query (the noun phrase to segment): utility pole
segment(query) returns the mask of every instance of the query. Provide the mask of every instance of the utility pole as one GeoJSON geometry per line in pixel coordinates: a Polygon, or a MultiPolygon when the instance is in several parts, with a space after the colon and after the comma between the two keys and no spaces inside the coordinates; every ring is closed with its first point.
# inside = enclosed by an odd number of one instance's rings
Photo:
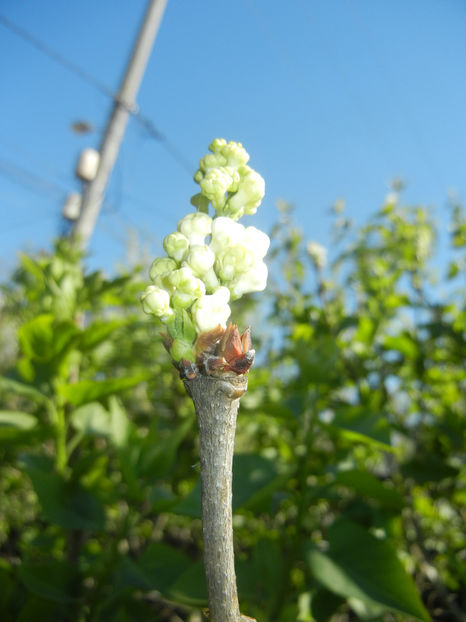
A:
{"type": "Polygon", "coordinates": [[[114,166],[130,113],[135,110],[135,100],[161,21],[166,6],[167,0],[149,0],[148,7],[117,95],[115,96],[113,106],[99,150],[100,160],[96,176],[87,186],[83,195],[80,214],[71,232],[72,239],[85,250],[93,232],[104,197],[106,188],[114,166]]]}

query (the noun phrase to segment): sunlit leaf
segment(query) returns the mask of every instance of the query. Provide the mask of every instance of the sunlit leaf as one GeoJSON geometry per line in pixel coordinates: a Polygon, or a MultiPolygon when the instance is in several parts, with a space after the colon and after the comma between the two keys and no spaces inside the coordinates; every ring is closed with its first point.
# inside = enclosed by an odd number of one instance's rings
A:
{"type": "Polygon", "coordinates": [[[47,396],[32,386],[6,377],[0,377],[0,388],[13,394],[16,394],[30,399],[39,404],[46,404],[50,406],[51,402],[47,396]]]}
{"type": "Polygon", "coordinates": [[[404,569],[389,541],[378,539],[356,524],[346,520],[340,520],[330,529],[328,534],[329,548],[324,552],[312,547],[308,552],[307,560],[315,578],[329,590],[343,597],[367,601],[369,606],[381,605],[387,609],[406,614],[424,622],[429,622],[430,618],[421,601],[414,582],[404,569]]]}
{"type": "Polygon", "coordinates": [[[9,411],[0,411],[0,441],[5,440],[10,440],[20,438],[32,430],[37,426],[37,419],[31,415],[23,412],[9,411]]]}
{"type": "Polygon", "coordinates": [[[105,380],[84,380],[71,384],[62,385],[58,388],[60,393],[67,401],[76,406],[101,399],[110,395],[124,391],[133,387],[150,378],[149,374],[141,374],[131,377],[114,378],[105,380]]]}
{"type": "Polygon", "coordinates": [[[384,484],[369,472],[353,469],[354,470],[341,471],[336,474],[334,482],[352,489],[357,493],[365,497],[375,500],[388,509],[395,510],[401,510],[404,504],[403,498],[395,489],[384,484]]]}
{"type": "Polygon", "coordinates": [[[341,406],[336,409],[334,418],[328,427],[338,429],[341,435],[350,440],[361,442],[379,447],[386,450],[392,451],[395,449],[390,446],[390,427],[385,418],[382,414],[375,413],[362,406],[341,406]]]}

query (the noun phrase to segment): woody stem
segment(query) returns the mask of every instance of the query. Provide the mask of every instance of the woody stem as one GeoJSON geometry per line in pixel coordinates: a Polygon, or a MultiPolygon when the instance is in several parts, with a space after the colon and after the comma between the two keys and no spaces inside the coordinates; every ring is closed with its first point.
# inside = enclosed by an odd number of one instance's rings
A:
{"type": "Polygon", "coordinates": [[[184,379],[185,386],[194,403],[198,422],[202,493],[202,521],[205,571],[206,575],[209,606],[209,618],[211,622],[240,622],[245,619],[241,616],[238,602],[234,561],[232,518],[232,466],[236,420],[240,397],[247,389],[247,375],[226,374],[221,377],[198,375],[192,379],[184,379]]]}

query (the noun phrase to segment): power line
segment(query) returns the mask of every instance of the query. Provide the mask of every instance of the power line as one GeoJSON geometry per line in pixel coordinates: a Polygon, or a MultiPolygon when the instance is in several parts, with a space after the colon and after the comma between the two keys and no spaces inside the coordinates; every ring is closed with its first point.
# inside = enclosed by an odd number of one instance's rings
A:
{"type": "Polygon", "coordinates": [[[0,24],[15,34],[73,74],[82,80],[91,85],[107,97],[114,98],[114,93],[105,85],[99,81],[93,76],[71,61],[44,43],[29,32],[16,24],[0,13],[0,24]]]}
{"type": "Polygon", "coordinates": [[[175,146],[175,145],[164,136],[154,125],[151,120],[137,112],[132,114],[138,122],[142,125],[150,136],[162,144],[165,149],[182,168],[191,176],[193,175],[193,167],[188,160],[175,146]]]}
{"type": "Polygon", "coordinates": [[[67,186],[69,183],[69,179],[57,168],[53,166],[48,162],[44,161],[43,157],[40,157],[18,145],[15,142],[1,134],[0,135],[0,141],[9,151],[13,151],[23,159],[25,159],[30,163],[35,165],[35,167],[42,168],[46,173],[67,186]]]}
{"type": "Polygon", "coordinates": [[[164,13],[167,0],[149,0],[145,14],[141,24],[119,87],[118,93],[114,99],[112,108],[99,149],[99,163],[95,177],[88,184],[84,189],[80,212],[71,232],[71,236],[82,249],[86,248],[92,235],[101,207],[107,186],[118,155],[127,124],[130,112],[135,108],[137,95],[164,13]]]}
{"type": "Polygon", "coordinates": [[[56,213],[52,214],[50,213],[46,215],[41,215],[36,218],[24,220],[14,223],[10,226],[0,228],[0,237],[3,236],[8,235],[12,232],[18,229],[23,229],[27,227],[36,227],[39,223],[43,223],[44,221],[48,221],[52,219],[56,219],[56,213]]]}
{"type": "MultiPolygon", "coordinates": [[[[29,32],[1,14],[0,15],[0,24],[71,73],[115,102],[118,99],[116,93],[101,82],[94,76],[46,44],[29,32]]],[[[137,108],[133,106],[128,106],[122,101],[117,101],[121,106],[126,108],[129,112],[141,126],[145,128],[149,136],[161,144],[166,151],[189,175],[193,175],[193,169],[188,160],[163,133],[159,131],[151,120],[139,112],[137,108]]]]}
{"type": "Polygon", "coordinates": [[[55,183],[40,177],[34,173],[0,156],[0,174],[31,191],[41,194],[45,194],[52,197],[62,196],[67,190],[55,183]]]}

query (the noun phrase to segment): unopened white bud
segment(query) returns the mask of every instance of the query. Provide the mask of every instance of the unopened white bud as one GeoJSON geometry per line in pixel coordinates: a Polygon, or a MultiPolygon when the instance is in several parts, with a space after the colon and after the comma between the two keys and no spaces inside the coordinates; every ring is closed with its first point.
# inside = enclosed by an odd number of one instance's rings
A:
{"type": "Polygon", "coordinates": [[[163,246],[168,256],[178,262],[182,261],[186,253],[189,246],[189,241],[187,237],[180,232],[176,231],[166,236],[163,241],[163,246]]]}
{"type": "Polygon", "coordinates": [[[250,269],[250,270],[240,275],[232,281],[229,285],[232,300],[236,300],[246,293],[262,291],[265,289],[268,275],[268,270],[266,265],[262,260],[258,260],[250,269]]]}
{"type": "Polygon", "coordinates": [[[255,213],[265,194],[265,182],[261,175],[249,167],[245,166],[246,171],[240,182],[238,191],[228,199],[228,211],[233,215],[238,213],[251,215],[255,213]]]}
{"type": "Polygon", "coordinates": [[[270,239],[267,234],[253,226],[248,226],[245,230],[242,243],[253,253],[256,258],[262,259],[266,254],[270,245],[270,239]]]}
{"type": "Polygon", "coordinates": [[[168,274],[164,278],[171,287],[173,292],[171,299],[173,307],[185,308],[189,307],[194,301],[205,294],[205,285],[200,279],[195,277],[193,273],[189,267],[185,266],[168,274]]]}
{"type": "Polygon", "coordinates": [[[233,184],[235,180],[229,167],[220,167],[210,169],[207,171],[203,179],[199,182],[202,190],[202,194],[210,200],[214,209],[221,209],[225,204],[225,195],[233,184]]]}
{"type": "Polygon", "coordinates": [[[170,272],[178,268],[178,266],[175,260],[167,257],[163,258],[159,258],[155,259],[150,268],[149,275],[152,281],[155,281],[157,277],[167,272],[170,272]]]}
{"type": "Polygon", "coordinates": [[[211,269],[215,260],[215,255],[211,249],[206,245],[192,245],[189,249],[188,253],[184,261],[184,265],[187,265],[197,277],[202,277],[211,269]]]}
{"type": "Polygon", "coordinates": [[[244,148],[240,142],[229,141],[228,143],[220,147],[220,152],[227,160],[229,166],[237,168],[245,165],[248,161],[250,156],[244,148]]]}
{"type": "Polygon", "coordinates": [[[212,225],[212,236],[210,246],[212,250],[216,253],[236,244],[241,243],[245,231],[244,226],[227,217],[219,217],[214,219],[212,225]]]}
{"type": "Polygon", "coordinates": [[[193,304],[192,311],[192,315],[195,326],[198,333],[213,329],[219,325],[225,327],[231,312],[228,302],[230,298],[230,291],[225,287],[220,287],[217,291],[210,295],[205,295],[200,298],[193,304]]]}
{"type": "Polygon", "coordinates": [[[227,282],[233,279],[237,275],[248,271],[254,263],[255,259],[253,254],[249,250],[248,248],[241,244],[238,244],[233,246],[228,247],[222,252],[217,253],[217,256],[215,264],[215,270],[220,279],[224,282],[227,282]]]}
{"type": "Polygon", "coordinates": [[[167,320],[172,316],[174,312],[170,305],[170,297],[167,291],[154,285],[149,285],[141,296],[141,301],[143,309],[145,313],[152,314],[158,317],[163,321],[167,320]]]}
{"type": "Polygon", "coordinates": [[[212,223],[212,218],[207,214],[200,212],[196,212],[187,215],[179,221],[177,227],[178,231],[186,237],[191,245],[203,245],[206,237],[211,233],[212,223]]]}

